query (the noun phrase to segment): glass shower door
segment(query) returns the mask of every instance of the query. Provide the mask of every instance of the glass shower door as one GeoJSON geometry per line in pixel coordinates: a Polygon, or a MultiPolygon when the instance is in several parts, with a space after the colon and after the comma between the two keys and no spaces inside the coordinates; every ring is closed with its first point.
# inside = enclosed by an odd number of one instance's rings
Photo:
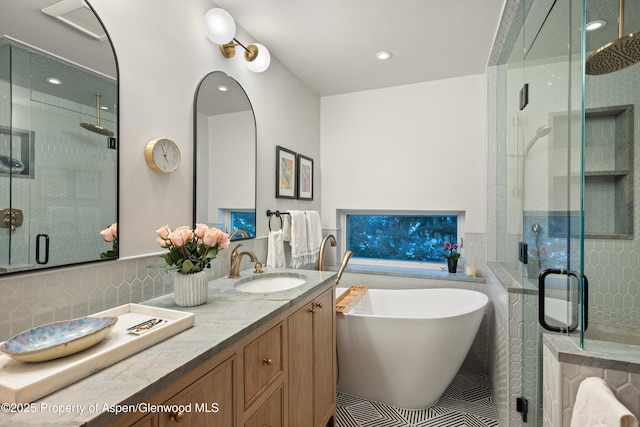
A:
{"type": "Polygon", "coordinates": [[[522,283],[533,291],[523,293],[523,395],[529,402],[529,414],[527,422],[534,425],[541,423],[542,409],[542,333],[544,329],[565,334],[579,333],[580,328],[579,315],[582,275],[582,128],[583,124],[582,85],[582,55],[583,1],[558,2],[539,0],[532,3],[524,25],[524,90],[521,117],[522,216],[522,240],[525,244],[521,252],[526,252],[527,263],[523,266],[522,283]]]}

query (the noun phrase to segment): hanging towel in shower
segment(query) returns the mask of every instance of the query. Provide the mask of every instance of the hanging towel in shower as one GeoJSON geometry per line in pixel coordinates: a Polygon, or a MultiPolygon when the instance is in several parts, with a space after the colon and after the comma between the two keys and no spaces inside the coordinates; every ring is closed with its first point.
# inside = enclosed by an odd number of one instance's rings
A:
{"type": "Polygon", "coordinates": [[[283,230],[273,230],[269,232],[268,241],[267,263],[267,267],[284,268],[286,263],[285,258],[283,239],[283,230]]]}
{"type": "Polygon", "coordinates": [[[638,420],[623,404],[618,401],[616,397],[603,379],[598,377],[589,377],[582,381],[578,390],[572,416],[571,427],[638,427],[638,420]]]}

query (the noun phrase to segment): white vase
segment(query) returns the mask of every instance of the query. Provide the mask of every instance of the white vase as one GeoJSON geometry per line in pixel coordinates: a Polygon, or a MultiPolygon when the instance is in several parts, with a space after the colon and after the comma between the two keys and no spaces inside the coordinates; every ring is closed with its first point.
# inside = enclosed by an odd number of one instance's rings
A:
{"type": "Polygon", "coordinates": [[[205,270],[195,273],[188,274],[174,273],[174,294],[176,305],[184,307],[188,307],[200,305],[206,303],[208,298],[208,274],[205,270]]]}

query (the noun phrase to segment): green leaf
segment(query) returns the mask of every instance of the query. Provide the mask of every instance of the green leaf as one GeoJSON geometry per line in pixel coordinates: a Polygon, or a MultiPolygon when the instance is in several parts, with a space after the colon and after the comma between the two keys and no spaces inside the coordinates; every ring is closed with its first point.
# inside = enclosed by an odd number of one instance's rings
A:
{"type": "Polygon", "coordinates": [[[181,273],[186,274],[192,272],[194,265],[190,260],[186,260],[182,263],[181,270],[180,268],[181,273]]]}

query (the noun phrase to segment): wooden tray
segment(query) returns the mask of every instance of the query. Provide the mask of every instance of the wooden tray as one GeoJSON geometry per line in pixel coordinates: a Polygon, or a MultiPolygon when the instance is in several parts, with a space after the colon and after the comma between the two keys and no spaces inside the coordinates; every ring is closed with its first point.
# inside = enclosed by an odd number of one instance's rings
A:
{"type": "Polygon", "coordinates": [[[368,289],[368,286],[354,285],[342,294],[336,298],[336,313],[343,314],[349,312],[365,295],[368,289]]]}

